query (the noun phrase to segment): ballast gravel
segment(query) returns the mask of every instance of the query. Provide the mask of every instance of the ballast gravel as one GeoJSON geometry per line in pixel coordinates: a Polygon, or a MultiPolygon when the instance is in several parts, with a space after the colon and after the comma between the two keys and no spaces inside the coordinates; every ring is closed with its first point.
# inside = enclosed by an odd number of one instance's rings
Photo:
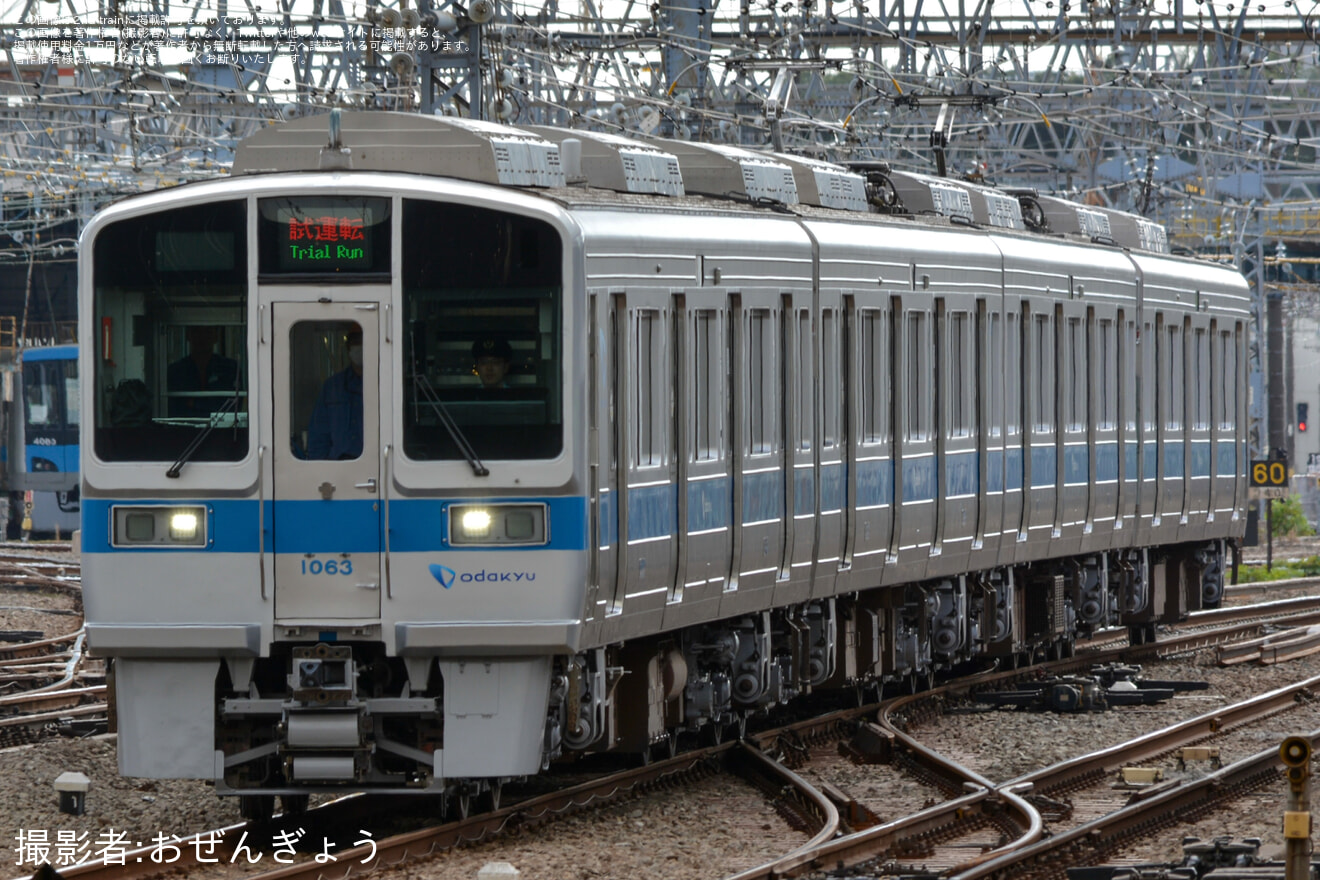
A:
{"type": "MultiPolygon", "coordinates": [[[[787,825],[762,796],[732,777],[720,774],[677,789],[566,817],[543,830],[472,846],[399,868],[378,868],[372,876],[421,880],[474,877],[486,862],[511,862],[525,878],[667,877],[677,880],[726,876],[796,847],[807,838],[787,825]]],[[[113,738],[56,739],[37,745],[0,750],[0,797],[1,877],[21,877],[35,870],[31,858],[42,841],[52,863],[67,854],[68,864],[98,852],[108,841],[149,846],[155,841],[224,827],[240,822],[236,799],[217,797],[210,786],[196,781],[131,779],[118,776],[113,738]],[[61,814],[53,780],[66,770],[84,773],[91,782],[86,816],[61,814]]],[[[978,714],[948,714],[916,730],[920,740],[1000,782],[1079,753],[1100,748],[1285,684],[1320,675],[1320,656],[1267,667],[1246,665],[1220,670],[1209,653],[1146,665],[1148,678],[1210,681],[1210,690],[1181,694],[1168,704],[1065,716],[1001,710],[978,714]]],[[[1261,838],[1265,855],[1282,850],[1283,782],[1254,796],[1246,809],[1241,802],[1123,852],[1123,861],[1170,861],[1179,858],[1183,836],[1261,838]]],[[[843,787],[887,820],[938,799],[939,794],[887,765],[856,767],[814,756],[807,774],[843,787]]],[[[64,599],[53,597],[49,606],[38,605],[32,593],[11,597],[0,590],[0,603],[65,609],[64,599]]],[[[1293,733],[1286,714],[1261,735],[1264,748],[1293,733]]],[[[27,628],[20,619],[0,609],[0,628],[27,628]]],[[[276,867],[266,842],[263,862],[244,868],[245,872],[276,867]]],[[[208,876],[238,873],[227,865],[195,873],[208,876]]]]}

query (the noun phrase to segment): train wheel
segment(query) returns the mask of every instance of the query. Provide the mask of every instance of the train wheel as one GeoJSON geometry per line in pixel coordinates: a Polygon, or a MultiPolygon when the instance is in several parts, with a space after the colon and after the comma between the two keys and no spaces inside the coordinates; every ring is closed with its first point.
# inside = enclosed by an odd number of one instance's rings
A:
{"type": "Polygon", "coordinates": [[[746,735],[748,719],[748,713],[744,712],[738,712],[736,721],[737,735],[738,740],[745,739],[746,735]]]}
{"type": "Polygon", "coordinates": [[[455,801],[455,808],[458,819],[463,820],[467,819],[471,812],[471,796],[469,792],[465,790],[456,796],[455,801]]]}
{"type": "Polygon", "coordinates": [[[280,801],[283,815],[287,817],[294,816],[298,816],[306,813],[309,807],[310,796],[307,794],[296,794],[294,795],[280,795],[280,801]]]}
{"type": "Polygon", "coordinates": [[[500,809],[502,790],[502,781],[498,779],[494,779],[489,783],[488,796],[488,800],[492,811],[500,809]]]}
{"type": "Polygon", "coordinates": [[[240,814],[242,818],[250,822],[264,822],[270,820],[274,812],[275,797],[271,795],[241,795],[239,799],[240,814]]]}

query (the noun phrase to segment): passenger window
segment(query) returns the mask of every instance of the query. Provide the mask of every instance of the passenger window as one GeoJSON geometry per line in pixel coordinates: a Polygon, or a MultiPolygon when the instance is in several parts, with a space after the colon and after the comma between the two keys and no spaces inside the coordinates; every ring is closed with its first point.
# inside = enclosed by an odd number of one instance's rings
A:
{"type": "Polygon", "coordinates": [[[1156,369],[1157,355],[1160,347],[1158,335],[1150,322],[1144,322],[1138,341],[1141,354],[1141,371],[1140,375],[1141,393],[1142,424],[1144,434],[1154,434],[1156,422],[1156,406],[1158,385],[1156,369]]]}
{"type": "Polygon", "coordinates": [[[910,441],[925,441],[929,436],[930,414],[933,400],[932,387],[931,348],[927,330],[925,313],[916,312],[907,314],[906,358],[907,372],[905,385],[907,389],[907,406],[905,438],[910,441]]]}
{"type": "Polygon", "coordinates": [[[1114,374],[1116,367],[1114,351],[1115,341],[1114,322],[1108,319],[1103,319],[1098,322],[1096,370],[1097,394],[1097,429],[1106,431],[1115,429],[1117,381],[1114,374]]]}
{"type": "Polygon", "coordinates": [[[654,309],[637,310],[634,349],[633,389],[636,413],[633,447],[635,465],[642,468],[660,466],[665,463],[669,418],[669,391],[666,373],[663,368],[666,353],[661,313],[654,309]]]}
{"type": "Polygon", "coordinates": [[[1055,378],[1056,374],[1055,339],[1050,315],[1040,314],[1033,317],[1034,370],[1032,375],[1034,414],[1034,430],[1040,434],[1054,431],[1055,409],[1055,378]]]}
{"type": "Polygon", "coordinates": [[[290,328],[290,399],[288,403],[294,433],[290,440],[294,457],[312,460],[348,460],[360,458],[363,448],[363,331],[358,323],[351,321],[301,321],[290,328]]]}
{"type": "Polygon", "coordinates": [[[975,428],[972,393],[974,379],[971,368],[974,359],[975,345],[970,329],[969,312],[950,312],[947,321],[947,350],[940,366],[948,373],[949,426],[948,438],[962,438],[971,436],[975,428]]]}
{"type": "Polygon", "coordinates": [[[842,434],[841,420],[842,396],[841,392],[846,366],[841,356],[839,341],[839,323],[837,310],[826,310],[822,315],[823,411],[823,447],[834,448],[840,445],[842,434]]]}
{"type": "Polygon", "coordinates": [[[774,451],[774,436],[777,423],[775,417],[777,403],[774,396],[778,387],[773,333],[775,324],[770,309],[751,309],[748,315],[747,335],[748,415],[749,424],[748,441],[748,453],[752,455],[768,454],[774,451]]]}
{"type": "Polygon", "coordinates": [[[815,371],[813,367],[811,322],[810,313],[800,309],[797,313],[797,330],[796,339],[798,355],[796,367],[797,381],[796,410],[796,422],[798,438],[797,449],[804,452],[811,450],[814,426],[814,409],[815,371]]]}
{"type": "Polygon", "coordinates": [[[693,404],[693,461],[717,460],[722,457],[723,413],[723,392],[726,378],[720,366],[719,354],[721,341],[719,330],[719,313],[714,310],[698,310],[692,315],[693,351],[692,396],[693,404]]]}
{"type": "Polygon", "coordinates": [[[1191,377],[1195,383],[1194,394],[1194,409],[1192,419],[1192,428],[1200,431],[1209,430],[1209,392],[1210,388],[1208,335],[1206,329],[1196,328],[1193,335],[1194,346],[1191,352],[1191,377]]]}
{"type": "Polygon", "coordinates": [[[862,391],[862,442],[868,444],[884,442],[887,438],[891,366],[889,362],[887,313],[877,309],[866,309],[861,312],[860,327],[861,379],[862,391]]]}
{"type": "Polygon", "coordinates": [[[1218,378],[1220,383],[1218,428],[1230,431],[1234,428],[1236,408],[1236,387],[1234,379],[1236,375],[1236,351],[1230,332],[1220,332],[1218,336],[1219,353],[1218,358],[1218,378]]]}
{"type": "Polygon", "coordinates": [[[1027,373],[1024,349],[1023,317],[1016,312],[1008,311],[1005,315],[1004,338],[1004,361],[1006,368],[1004,376],[1004,409],[1006,433],[1011,436],[1018,435],[1024,422],[1022,416],[1023,401],[1022,392],[1024,377],[1027,373]]]}
{"type": "Polygon", "coordinates": [[[1067,417],[1066,422],[1066,430],[1071,433],[1084,432],[1086,428],[1087,392],[1085,366],[1087,353],[1087,347],[1081,318],[1068,318],[1066,325],[1066,351],[1061,354],[1066,370],[1067,417]]]}
{"type": "Polygon", "coordinates": [[[1001,420],[1011,423],[1016,420],[1006,411],[1006,390],[1012,379],[1007,370],[1004,355],[1005,344],[1000,313],[992,312],[986,315],[988,322],[988,345],[990,352],[989,374],[986,381],[989,391],[990,404],[989,409],[990,423],[987,427],[987,434],[992,437],[998,437],[1002,435],[1001,420]]]}
{"type": "Polygon", "coordinates": [[[1183,345],[1184,338],[1181,325],[1166,326],[1167,342],[1164,354],[1165,367],[1161,391],[1167,392],[1167,402],[1165,416],[1165,428],[1170,431],[1182,431],[1185,405],[1184,358],[1183,345]]]}

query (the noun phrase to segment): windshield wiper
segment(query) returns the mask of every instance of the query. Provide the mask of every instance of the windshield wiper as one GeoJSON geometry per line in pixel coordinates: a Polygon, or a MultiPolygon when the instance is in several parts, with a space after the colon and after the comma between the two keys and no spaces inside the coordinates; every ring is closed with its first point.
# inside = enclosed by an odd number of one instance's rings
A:
{"type": "MultiPolygon", "coordinates": [[[[236,411],[239,398],[236,394],[235,397],[228,399],[222,407],[209,416],[209,421],[193,438],[174,463],[166,472],[167,478],[178,478],[184,465],[220,423],[218,417],[230,412],[236,411]]],[[[237,419],[235,419],[235,427],[237,427],[237,419]]]]}
{"type": "Polygon", "coordinates": [[[421,372],[414,370],[413,375],[414,384],[420,396],[424,397],[423,403],[429,405],[473,470],[476,476],[489,476],[489,471],[477,456],[471,445],[429,381],[421,372]]]}

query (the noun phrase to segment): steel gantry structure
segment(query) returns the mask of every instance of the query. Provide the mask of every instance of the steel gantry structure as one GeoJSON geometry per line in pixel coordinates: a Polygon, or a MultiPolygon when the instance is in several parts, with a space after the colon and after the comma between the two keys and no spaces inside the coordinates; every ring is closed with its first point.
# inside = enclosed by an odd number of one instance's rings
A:
{"type": "Polygon", "coordinates": [[[1087,0],[851,0],[667,0],[646,5],[633,0],[542,0],[398,0],[350,5],[341,0],[274,0],[275,6],[227,0],[22,0],[0,10],[0,142],[5,164],[6,225],[28,206],[38,214],[79,216],[111,194],[223,173],[235,141],[266,123],[336,106],[477,116],[497,121],[555,124],[812,152],[832,158],[881,159],[899,168],[931,170],[942,153],[950,173],[1081,196],[1160,218],[1181,245],[1229,251],[1251,223],[1275,238],[1307,237],[1318,222],[1315,117],[1320,88],[1316,41],[1320,0],[1275,0],[1255,5],[1219,0],[1098,3],[1087,0]]]}

